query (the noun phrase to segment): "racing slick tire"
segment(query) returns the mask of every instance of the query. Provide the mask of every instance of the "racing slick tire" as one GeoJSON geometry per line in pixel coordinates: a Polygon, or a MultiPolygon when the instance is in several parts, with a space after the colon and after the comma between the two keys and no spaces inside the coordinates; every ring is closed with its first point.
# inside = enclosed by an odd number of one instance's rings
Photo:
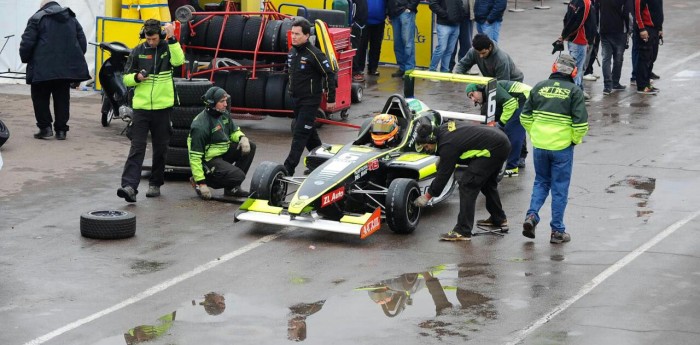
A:
{"type": "Polygon", "coordinates": [[[281,206],[282,202],[285,200],[287,191],[287,184],[280,179],[287,174],[286,170],[282,164],[268,161],[263,161],[256,169],[252,177],[251,182],[250,197],[257,199],[268,200],[269,206],[281,206]]]}
{"type": "Polygon", "coordinates": [[[122,239],[134,237],[136,229],[136,219],[135,214],[126,211],[114,210],[97,210],[84,213],[80,218],[80,230],[83,237],[108,240],[113,239],[122,239]]]}
{"type": "Polygon", "coordinates": [[[180,78],[174,78],[175,90],[180,106],[202,106],[202,97],[212,85],[212,82],[207,79],[199,78],[189,80],[180,78]]]}
{"type": "Polygon", "coordinates": [[[413,232],[416,228],[420,220],[421,209],[413,204],[414,200],[421,195],[420,189],[416,180],[405,178],[399,178],[393,180],[389,186],[385,203],[386,220],[389,227],[393,232],[400,234],[408,234],[413,232]]]}

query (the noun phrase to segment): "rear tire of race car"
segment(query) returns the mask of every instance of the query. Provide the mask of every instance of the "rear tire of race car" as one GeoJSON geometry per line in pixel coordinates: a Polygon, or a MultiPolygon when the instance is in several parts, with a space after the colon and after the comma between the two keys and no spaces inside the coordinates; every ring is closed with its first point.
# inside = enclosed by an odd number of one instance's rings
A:
{"type": "Polygon", "coordinates": [[[287,191],[287,184],[281,181],[282,177],[287,175],[286,170],[282,164],[268,161],[263,161],[256,169],[252,177],[251,182],[250,197],[257,199],[268,200],[270,206],[280,206],[285,199],[287,191]]]}
{"type": "Polygon", "coordinates": [[[112,210],[97,210],[82,214],[80,220],[80,227],[81,235],[88,238],[108,240],[115,239],[122,239],[134,237],[136,229],[136,219],[135,214],[126,211],[112,210]]]}
{"type": "Polygon", "coordinates": [[[0,147],[2,147],[5,142],[9,139],[10,135],[10,133],[8,128],[1,120],[0,123],[0,147]]]}
{"type": "Polygon", "coordinates": [[[393,180],[389,186],[385,203],[386,219],[387,223],[392,231],[399,234],[407,234],[411,233],[416,229],[420,219],[421,209],[413,204],[414,200],[421,195],[418,184],[415,180],[406,178],[399,178],[393,180]]]}

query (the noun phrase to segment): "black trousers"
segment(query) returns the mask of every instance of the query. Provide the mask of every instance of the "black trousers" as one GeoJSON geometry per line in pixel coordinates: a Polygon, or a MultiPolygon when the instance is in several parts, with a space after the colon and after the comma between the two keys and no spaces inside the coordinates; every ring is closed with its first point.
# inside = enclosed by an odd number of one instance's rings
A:
{"type": "Polygon", "coordinates": [[[310,151],[322,144],[319,136],[314,124],[320,103],[320,97],[317,103],[296,101],[294,111],[296,122],[293,131],[293,138],[289,154],[284,163],[284,166],[288,172],[289,176],[293,176],[295,168],[299,163],[305,148],[310,151]]]}
{"type": "Polygon", "coordinates": [[[639,35],[639,30],[635,26],[634,38],[637,44],[639,52],[636,69],[636,78],[637,90],[642,90],[646,87],[651,86],[650,77],[653,67],[653,65],[657,58],[659,42],[658,30],[652,27],[647,27],[646,29],[649,36],[646,42],[642,41],[639,35]]]}
{"type": "Polygon", "coordinates": [[[170,116],[173,108],[167,108],[160,110],[145,110],[135,109],[131,126],[131,145],[128,157],[124,167],[121,183],[123,187],[130,186],[137,191],[140,181],[143,162],[145,156],[149,131],[151,133],[152,147],[153,151],[152,160],[152,169],[149,181],[149,185],[160,186],[164,184],[164,178],[165,162],[168,144],[172,130],[170,123],[170,116]]]}
{"type": "Polygon", "coordinates": [[[230,189],[235,187],[239,187],[244,180],[254,158],[256,150],[256,145],[250,141],[250,152],[244,156],[236,144],[232,144],[227,152],[223,155],[212,159],[204,164],[209,172],[205,174],[205,181],[208,186],[212,188],[221,188],[230,189]]]}
{"type": "Polygon", "coordinates": [[[36,121],[37,127],[41,129],[47,128],[51,128],[53,122],[55,131],[68,131],[69,127],[67,124],[70,116],[69,112],[70,104],[70,81],[63,79],[32,83],[31,86],[31,95],[36,121]],[[55,117],[55,124],[50,110],[50,101],[52,97],[55,117]]]}
{"type": "Polygon", "coordinates": [[[477,158],[470,160],[467,168],[460,168],[461,174],[459,180],[460,210],[458,217],[458,222],[454,229],[457,233],[466,234],[471,233],[474,222],[476,202],[479,192],[485,195],[486,208],[489,213],[491,218],[495,223],[499,223],[506,219],[505,211],[504,213],[498,191],[498,177],[500,170],[504,163],[510,150],[509,146],[505,154],[499,154],[491,157],[477,158]]]}
{"type": "Polygon", "coordinates": [[[359,29],[355,24],[352,28],[352,44],[357,50],[353,62],[353,74],[363,73],[365,69],[365,62],[367,61],[368,72],[373,72],[377,71],[381,50],[381,45],[383,40],[385,25],[384,21],[380,24],[367,24],[363,29],[359,29]]]}

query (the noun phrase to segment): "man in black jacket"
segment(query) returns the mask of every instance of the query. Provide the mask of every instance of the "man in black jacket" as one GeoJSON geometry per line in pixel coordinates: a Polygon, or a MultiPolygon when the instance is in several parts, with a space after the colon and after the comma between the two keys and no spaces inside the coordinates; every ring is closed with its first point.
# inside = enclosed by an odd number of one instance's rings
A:
{"type": "Polygon", "coordinates": [[[440,195],[455,170],[456,164],[469,164],[461,172],[459,179],[460,205],[460,210],[457,223],[452,231],[442,235],[441,239],[447,241],[467,241],[471,239],[471,231],[474,223],[475,205],[480,190],[486,198],[486,208],[490,215],[490,223],[504,232],[508,231],[506,216],[502,208],[499,194],[497,189],[499,172],[509,154],[511,147],[508,137],[500,130],[493,127],[473,125],[457,125],[454,121],[450,121],[437,128],[426,118],[421,118],[418,123],[416,145],[417,150],[429,153],[436,153],[440,158],[437,169],[437,175],[426,193],[415,200],[414,205],[421,207],[426,206],[433,195],[440,195]]]}
{"type": "Polygon", "coordinates": [[[328,59],[320,50],[308,42],[310,34],[310,24],[305,18],[296,18],[292,25],[292,48],[288,55],[289,91],[294,101],[294,114],[296,122],[293,132],[293,139],[289,154],[284,163],[286,169],[289,176],[293,176],[294,171],[300,160],[305,147],[310,150],[322,144],[314,124],[317,112],[321,102],[323,92],[327,90],[327,102],[325,107],[329,110],[333,110],[335,106],[336,77],[328,59]]]}
{"type": "Polygon", "coordinates": [[[659,90],[651,85],[653,65],[657,57],[659,44],[659,40],[663,38],[663,32],[662,27],[664,19],[662,0],[635,0],[634,21],[634,38],[639,49],[639,53],[637,63],[635,80],[636,78],[637,93],[644,94],[656,94],[659,90]]]}
{"type": "Polygon", "coordinates": [[[27,63],[26,83],[31,85],[31,93],[36,122],[39,132],[33,135],[38,139],[45,139],[54,135],[51,126],[53,121],[50,109],[50,98],[53,97],[55,117],[54,128],[57,140],[65,140],[68,127],[70,103],[70,84],[91,79],[84,56],[87,46],[86,38],[81,25],[77,20],[74,12],[69,8],[63,8],[56,1],[42,0],[40,9],[29,19],[21,41],[19,51],[22,63],[27,63]]]}
{"type": "Polygon", "coordinates": [[[600,33],[602,49],[602,67],[604,82],[604,88],[603,93],[607,95],[614,91],[626,90],[626,86],[620,84],[621,70],[624,57],[625,47],[627,43],[628,11],[626,7],[626,0],[609,0],[599,2],[600,20],[600,33]],[[611,60],[613,61],[611,70],[611,60]]]}

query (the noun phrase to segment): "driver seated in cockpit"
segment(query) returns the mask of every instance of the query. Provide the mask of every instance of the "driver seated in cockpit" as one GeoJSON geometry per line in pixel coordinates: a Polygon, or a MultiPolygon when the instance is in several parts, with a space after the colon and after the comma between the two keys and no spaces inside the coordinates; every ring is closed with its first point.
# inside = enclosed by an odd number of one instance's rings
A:
{"type": "Polygon", "coordinates": [[[373,146],[380,148],[387,148],[396,147],[400,142],[399,134],[400,128],[397,117],[395,115],[387,114],[379,114],[374,117],[371,123],[370,133],[373,146]]]}

